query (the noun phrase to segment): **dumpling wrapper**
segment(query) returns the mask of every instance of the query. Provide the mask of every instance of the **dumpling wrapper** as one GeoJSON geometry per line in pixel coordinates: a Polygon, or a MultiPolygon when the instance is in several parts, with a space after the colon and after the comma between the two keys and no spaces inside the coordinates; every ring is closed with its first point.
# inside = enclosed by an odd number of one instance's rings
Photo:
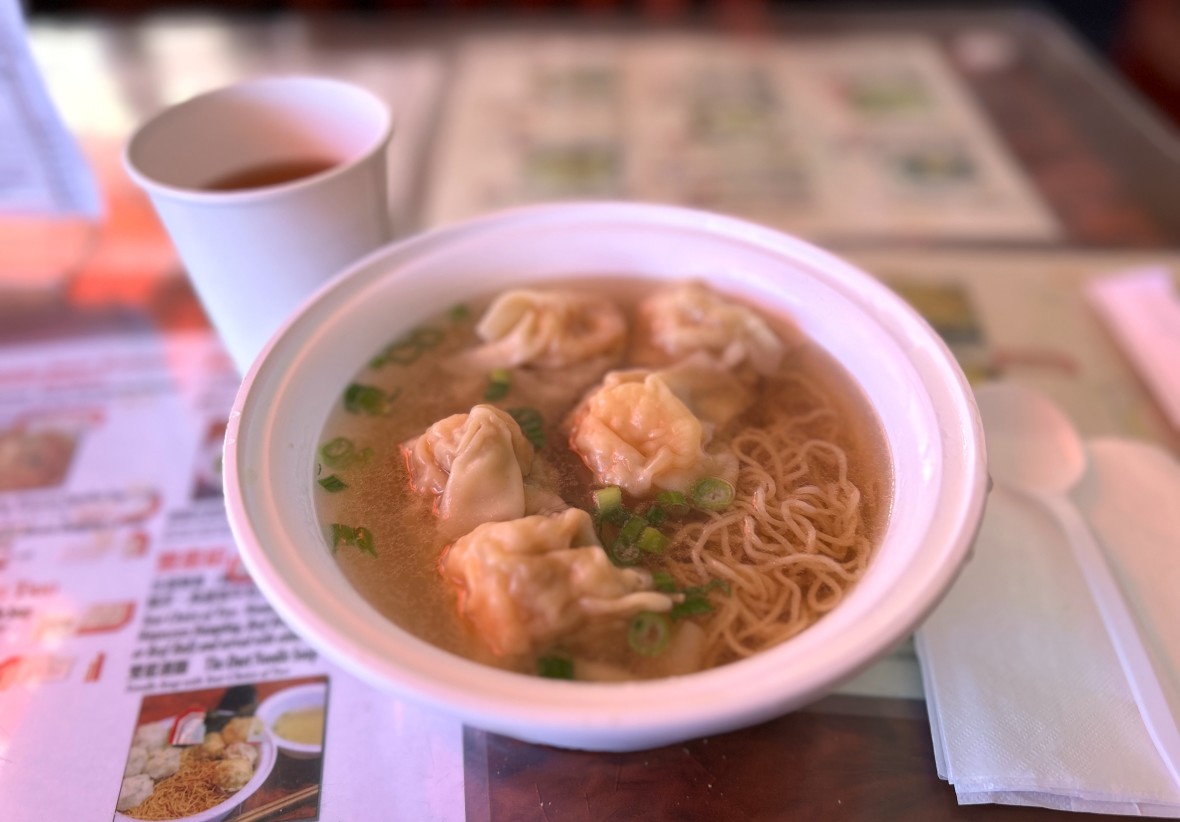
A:
{"type": "Polygon", "coordinates": [[[469,413],[452,415],[432,425],[421,435],[402,444],[413,488],[417,493],[437,495],[435,511],[440,520],[440,532],[448,539],[459,536],[486,522],[511,520],[525,516],[530,498],[523,483],[533,465],[534,449],[512,416],[494,406],[481,404],[473,407],[469,413]]]}
{"type": "Polygon", "coordinates": [[[758,374],[766,375],[776,371],[786,352],[787,346],[761,316],[750,308],[724,298],[701,283],[691,282],[656,292],[642,302],[639,310],[649,329],[654,345],[673,357],[683,357],[699,352],[707,354],[725,368],[734,368],[748,362],[758,374]]]}
{"type": "Polygon", "coordinates": [[[626,340],[626,321],[620,309],[612,302],[603,298],[566,291],[544,291],[516,289],[504,293],[491,304],[476,327],[476,334],[486,343],[474,352],[473,356],[484,367],[509,367],[527,365],[549,368],[562,368],[609,356],[618,356],[626,340]]]}
{"type": "Polygon", "coordinates": [[[641,369],[619,372],[621,374],[635,373],[635,379],[640,379],[651,373],[657,375],[694,415],[715,428],[723,428],[752,404],[755,395],[742,381],[709,357],[698,352],[671,366],[651,372],[641,369]]]}
{"type": "Polygon", "coordinates": [[[145,774],[138,774],[126,777],[122,780],[116,807],[117,811],[124,812],[136,807],[150,797],[154,789],[154,782],[151,777],[145,774]]]}
{"type": "Polygon", "coordinates": [[[145,768],[148,754],[148,750],[142,746],[137,744],[131,746],[125,768],[124,775],[125,777],[138,775],[143,773],[145,768]]]}
{"type": "Polygon", "coordinates": [[[133,744],[138,745],[148,750],[164,747],[169,744],[169,737],[172,723],[167,719],[141,725],[137,728],[134,734],[133,744]]]}
{"type": "Polygon", "coordinates": [[[725,405],[721,394],[706,389],[700,372],[677,372],[675,368],[666,372],[637,369],[607,373],[602,385],[589,395],[574,412],[569,443],[603,485],[617,485],[636,498],[650,497],[660,490],[686,492],[696,480],[708,476],[734,481],[738,470],[737,458],[727,452],[711,453],[706,450],[715,427],[712,422],[702,420],[673,389],[674,384],[684,393],[691,384],[695,392],[709,401],[701,403],[719,420],[729,420],[748,404],[748,394],[735,382],[732,386],[734,403],[725,405]]]}
{"type": "Polygon", "coordinates": [[[182,752],[179,747],[171,747],[159,748],[150,751],[145,762],[144,771],[148,776],[157,781],[168,777],[174,774],[179,770],[182,752]]]}
{"type": "Polygon", "coordinates": [[[541,649],[580,630],[596,617],[626,617],[642,612],[669,612],[673,603],[672,596],[652,590],[652,578],[646,570],[615,567],[598,541],[589,513],[572,507],[557,514],[528,516],[514,521],[483,524],[455,542],[443,557],[441,569],[449,582],[461,589],[461,609],[487,643],[499,654],[521,654],[541,649]]]}

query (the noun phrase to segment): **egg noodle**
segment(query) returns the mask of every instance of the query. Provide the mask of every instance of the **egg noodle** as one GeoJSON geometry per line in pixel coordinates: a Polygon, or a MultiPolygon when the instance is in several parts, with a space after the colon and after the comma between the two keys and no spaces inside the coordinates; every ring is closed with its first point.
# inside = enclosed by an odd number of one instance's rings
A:
{"type": "Polygon", "coordinates": [[[752,424],[738,431],[727,445],[740,462],[734,501],[726,511],[710,513],[708,519],[686,523],[673,535],[668,570],[686,588],[719,578],[727,582],[732,595],[710,597],[716,609],[706,624],[705,667],[745,658],[800,633],[841,602],[845,592],[864,573],[873,547],[862,516],[862,494],[850,478],[845,451],[832,442],[839,417],[814,384],[797,375],[787,379],[779,396],[808,410],[795,414],[775,414],[764,424],[752,424]]]}

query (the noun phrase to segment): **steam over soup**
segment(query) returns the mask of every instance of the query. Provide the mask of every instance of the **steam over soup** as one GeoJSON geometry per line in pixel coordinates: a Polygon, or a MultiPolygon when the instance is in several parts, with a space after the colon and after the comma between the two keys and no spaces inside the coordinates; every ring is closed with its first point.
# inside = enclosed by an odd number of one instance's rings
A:
{"type": "Polygon", "coordinates": [[[651,678],[696,671],[744,658],[796,635],[834,608],[865,571],[888,510],[892,481],[883,433],[867,402],[840,366],[790,324],[694,283],[656,284],[610,279],[555,288],[515,290],[433,319],[381,349],[346,387],[322,434],[317,469],[318,515],[345,578],[379,611],[406,630],[449,651],[508,670],[583,680],[651,678]]]}

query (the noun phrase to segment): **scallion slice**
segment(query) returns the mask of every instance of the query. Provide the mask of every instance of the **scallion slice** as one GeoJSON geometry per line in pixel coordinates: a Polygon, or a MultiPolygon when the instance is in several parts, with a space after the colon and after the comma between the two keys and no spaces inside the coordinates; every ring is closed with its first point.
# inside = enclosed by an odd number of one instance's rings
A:
{"type": "Polygon", "coordinates": [[[331,527],[332,531],[332,553],[335,553],[340,545],[352,544],[355,540],[355,532],[353,528],[349,526],[337,523],[333,523],[331,527]]]}
{"type": "Polygon", "coordinates": [[[668,571],[657,571],[652,574],[652,579],[655,590],[666,593],[671,593],[676,591],[676,583],[674,578],[668,571]]]}
{"type": "Polygon", "coordinates": [[[638,545],[633,542],[626,542],[621,539],[616,539],[607,550],[608,556],[615,565],[622,567],[634,566],[642,560],[642,553],[638,545]]]}
{"type": "Polygon", "coordinates": [[[637,615],[631,621],[628,632],[628,645],[636,652],[644,656],[655,656],[662,652],[668,644],[670,638],[671,626],[669,619],[663,614],[645,612],[637,615]]]}
{"type": "Polygon", "coordinates": [[[331,548],[333,555],[341,545],[353,545],[364,553],[376,556],[372,533],[365,527],[354,527],[334,522],[331,526],[332,532],[332,544],[331,548]]]}
{"type": "Polygon", "coordinates": [[[317,480],[318,484],[330,493],[336,493],[349,487],[337,475],[333,474],[326,477],[321,478],[317,480]]]}
{"type": "Polygon", "coordinates": [[[659,505],[655,504],[644,510],[643,515],[648,521],[650,525],[658,527],[668,520],[668,515],[665,509],[659,505]]]}
{"type": "Polygon", "coordinates": [[[620,528],[625,525],[632,515],[626,508],[621,505],[607,510],[602,513],[600,518],[601,522],[608,523],[620,528]]]}
{"type": "Polygon", "coordinates": [[[706,477],[697,481],[690,490],[690,498],[693,505],[704,510],[717,511],[725,510],[732,504],[735,494],[734,486],[724,479],[713,477],[706,477]]]}
{"type": "Polygon", "coordinates": [[[600,518],[611,512],[621,508],[623,503],[621,487],[612,485],[597,489],[593,493],[593,499],[596,511],[600,518]]]}
{"type": "Polygon", "coordinates": [[[618,536],[618,539],[627,543],[636,543],[645,529],[648,527],[648,522],[644,517],[636,515],[632,515],[623,526],[618,536]]]}
{"type": "Polygon", "coordinates": [[[449,318],[454,323],[459,323],[466,319],[470,316],[470,308],[465,304],[460,303],[453,306],[449,312],[449,318]]]}
{"type": "Polygon", "coordinates": [[[683,619],[688,617],[712,612],[714,607],[708,598],[708,594],[715,589],[722,591],[727,596],[731,594],[731,588],[727,580],[720,579],[714,579],[703,585],[682,590],[683,597],[682,601],[673,605],[670,615],[673,620],[683,619]]]}
{"type": "Polygon", "coordinates": [[[388,393],[375,386],[356,383],[352,383],[346,389],[343,396],[344,408],[351,413],[379,416],[389,413],[390,406],[400,393],[400,388],[388,393]]]}
{"type": "Polygon", "coordinates": [[[376,556],[376,552],[373,543],[373,537],[371,533],[367,528],[361,527],[357,527],[354,531],[354,540],[357,547],[364,553],[376,556]]]}
{"type": "Polygon", "coordinates": [[[655,528],[648,526],[643,529],[636,542],[637,545],[641,551],[653,554],[662,554],[665,550],[669,541],[668,537],[655,528]]]}
{"type": "Polygon", "coordinates": [[[407,335],[392,342],[369,361],[370,368],[377,369],[390,362],[402,365],[408,365],[413,363],[427,350],[437,345],[445,336],[444,332],[431,327],[422,327],[413,330],[407,335]]]}
{"type": "Polygon", "coordinates": [[[488,380],[488,384],[485,390],[484,399],[488,401],[493,401],[504,398],[508,393],[511,385],[511,373],[508,369],[502,368],[496,368],[489,373],[488,380]]]}
{"type": "Polygon", "coordinates": [[[671,517],[676,518],[682,517],[690,511],[690,507],[684,494],[678,491],[669,491],[661,491],[657,496],[656,501],[660,508],[671,517]]]}
{"type": "Polygon", "coordinates": [[[337,437],[320,447],[320,453],[324,463],[331,467],[340,467],[350,462],[355,450],[353,442],[345,437],[337,437]]]}
{"type": "Polygon", "coordinates": [[[538,675],[544,678],[570,680],[574,680],[574,664],[572,660],[563,657],[550,656],[537,659],[538,675]]]}

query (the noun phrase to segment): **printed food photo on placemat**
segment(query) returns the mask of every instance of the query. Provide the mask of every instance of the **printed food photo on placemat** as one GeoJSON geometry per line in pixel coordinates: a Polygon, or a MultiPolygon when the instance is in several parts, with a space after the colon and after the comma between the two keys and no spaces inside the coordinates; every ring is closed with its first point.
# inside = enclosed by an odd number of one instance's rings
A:
{"type": "Polygon", "coordinates": [[[327,677],[316,677],[147,696],[143,701],[127,759],[114,818],[118,820],[183,820],[187,822],[290,820],[318,818],[327,677]]]}

